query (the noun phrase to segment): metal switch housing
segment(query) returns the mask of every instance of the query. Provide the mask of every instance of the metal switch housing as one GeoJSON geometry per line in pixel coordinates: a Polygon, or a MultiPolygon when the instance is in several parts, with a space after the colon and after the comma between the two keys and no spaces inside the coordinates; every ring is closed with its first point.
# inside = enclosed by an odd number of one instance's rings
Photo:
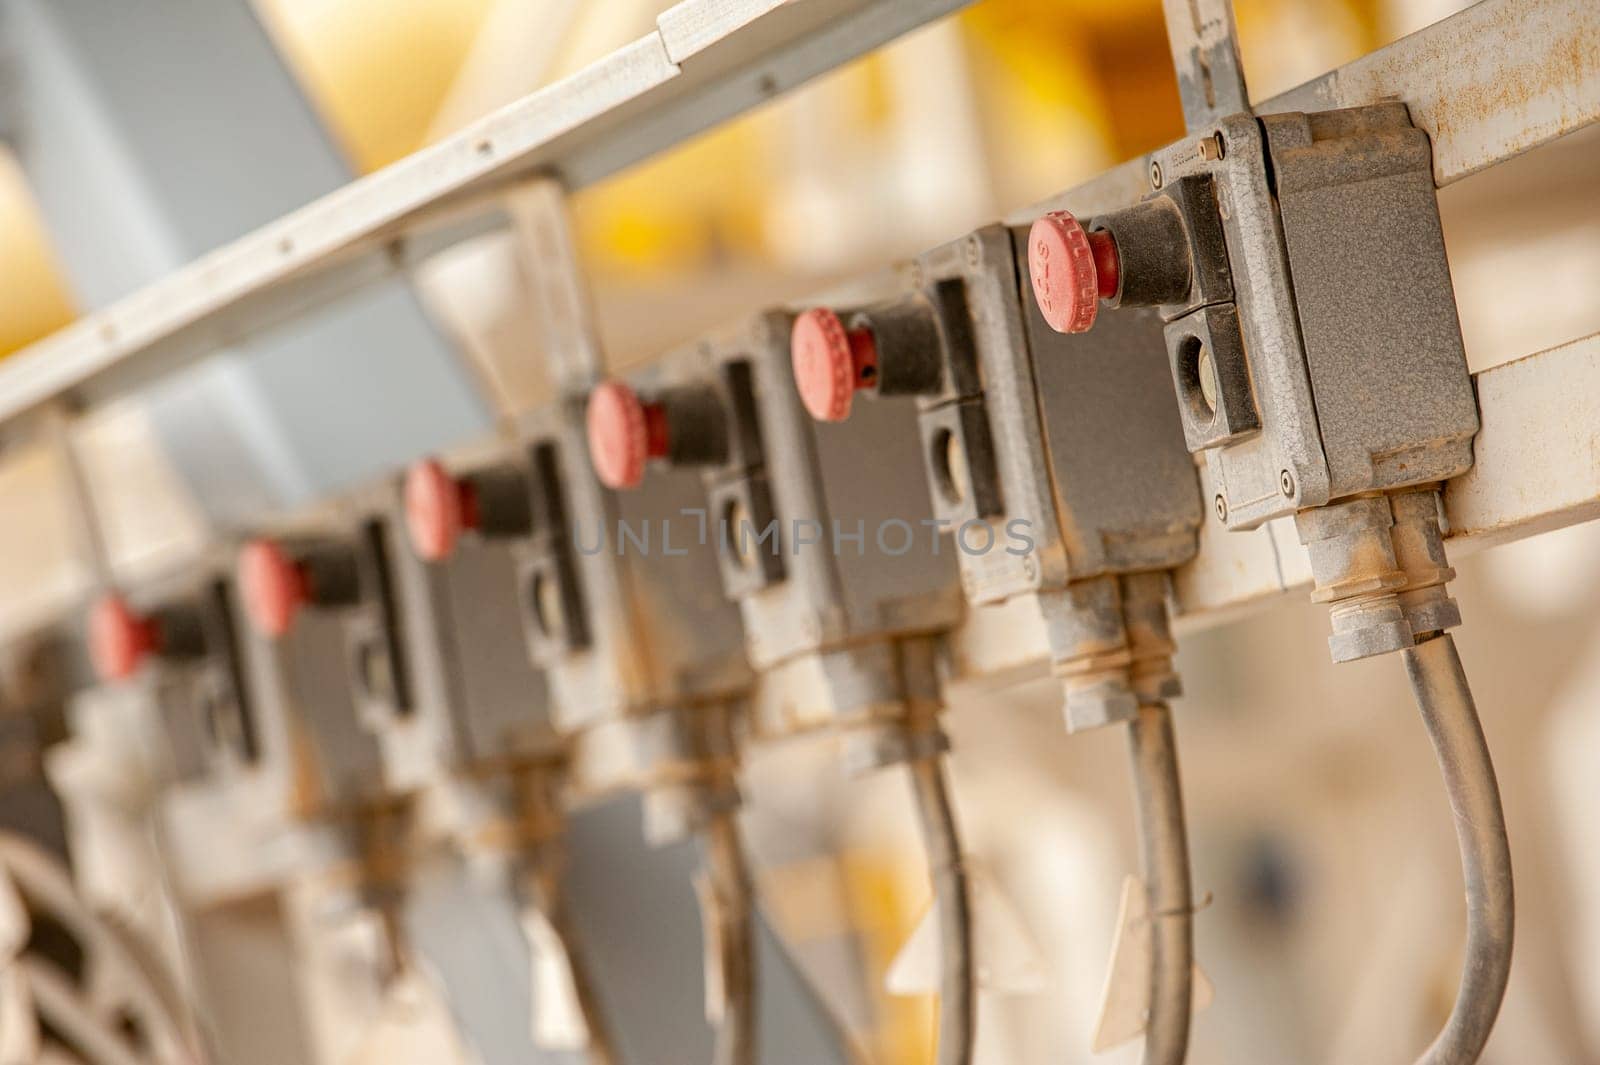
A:
{"type": "MultiPolygon", "coordinates": [[[[1189,446],[1205,453],[1220,512],[1229,527],[1240,529],[1347,496],[1445,480],[1469,469],[1478,418],[1465,359],[1438,215],[1429,140],[1399,103],[1309,114],[1237,115],[1219,121],[1205,153],[1190,138],[1154,154],[1151,175],[1162,188],[1151,197],[1169,197],[1172,185],[1189,189],[1181,203],[1188,229],[1210,229],[1220,219],[1231,280],[1231,296],[1163,308],[1173,371],[1189,446]]],[[[1120,212],[1092,222],[1116,233],[1120,212]]]]}
{"type": "MultiPolygon", "coordinates": [[[[445,760],[455,771],[469,773],[557,756],[563,747],[553,725],[546,677],[529,656],[519,595],[511,594],[519,585],[518,548],[502,538],[477,537],[459,545],[447,558],[426,562],[404,544],[392,556],[393,579],[412,646],[409,657],[418,701],[425,707],[438,706],[447,735],[445,760]]],[[[398,485],[392,496],[392,523],[398,526],[404,519],[404,492],[398,485]]]]}
{"type": "Polygon", "coordinates": [[[189,783],[209,775],[256,764],[261,755],[261,745],[240,633],[241,620],[230,577],[200,565],[183,580],[157,583],[137,596],[137,607],[162,627],[164,647],[138,681],[158,711],[175,784],[189,783]]]}
{"type": "MultiPolygon", "coordinates": [[[[1059,334],[1046,325],[1027,287],[1027,231],[995,225],[919,257],[912,273],[921,286],[959,286],[964,298],[944,301],[946,310],[959,309],[966,319],[943,330],[947,338],[970,337],[971,354],[946,350],[954,366],[969,362],[976,368],[975,391],[958,397],[925,399],[919,402],[930,481],[937,507],[956,460],[938,443],[957,415],[982,420],[988,425],[999,510],[983,517],[943,506],[944,513],[991,526],[984,539],[1007,545],[1025,536],[1026,550],[957,551],[968,601],[981,605],[1033,594],[1045,619],[1053,662],[1062,675],[1097,674],[1128,654],[1116,575],[1171,569],[1194,556],[1202,514],[1196,474],[1174,406],[1161,319],[1151,310],[1112,314],[1090,334],[1059,334]]],[[[1115,715],[1132,698],[1118,688],[1115,715]]],[[[968,465],[961,476],[981,476],[979,465],[968,465]]]]}
{"type": "Polygon", "coordinates": [[[415,674],[420,646],[398,567],[408,556],[391,484],[386,481],[349,494],[337,513],[319,516],[276,538],[286,554],[311,570],[314,593],[286,633],[263,650],[278,662],[279,693],[291,733],[302,730],[313,738],[309,748],[291,747],[311,755],[322,798],[334,805],[382,803],[423,783],[433,767],[440,724],[434,712],[422,713],[415,674]]]}
{"type": "MultiPolygon", "coordinates": [[[[909,403],[867,401],[856,405],[849,419],[823,423],[807,415],[796,387],[789,346],[796,315],[773,309],[667,356],[660,364],[664,381],[709,386],[723,397],[732,445],[724,462],[704,467],[702,474],[727,596],[740,607],[750,665],[764,673],[782,669],[806,673],[806,698],[757,698],[755,725],[763,735],[777,735],[868,718],[880,708],[897,710],[904,697],[889,640],[948,630],[963,612],[954,547],[939,530],[923,477],[917,410],[909,403]]],[[[794,694],[796,672],[766,688],[766,695],[794,694]]]]}
{"type": "Polygon", "coordinates": [[[563,731],[574,731],[605,717],[639,713],[673,703],[693,703],[743,696],[751,683],[738,611],[720,594],[721,578],[714,552],[699,549],[692,536],[705,503],[698,473],[680,470],[655,470],[637,490],[613,491],[599,483],[589,459],[582,401],[575,398],[531,416],[525,424],[535,452],[546,464],[541,474],[558,486],[582,593],[587,645],[546,661],[555,691],[558,722],[563,731]]]}
{"type": "Polygon", "coordinates": [[[737,608],[723,597],[717,559],[691,539],[704,498],[697,474],[679,471],[648,477],[638,490],[614,491],[601,484],[589,457],[583,396],[572,396],[521,419],[531,519],[526,534],[507,538],[518,571],[514,590],[533,661],[546,675],[553,730],[569,743],[572,785],[583,800],[633,788],[646,792],[647,834],[654,841],[678,838],[696,823],[707,805],[730,802],[731,714],[749,694],[751,680],[737,608]]]}

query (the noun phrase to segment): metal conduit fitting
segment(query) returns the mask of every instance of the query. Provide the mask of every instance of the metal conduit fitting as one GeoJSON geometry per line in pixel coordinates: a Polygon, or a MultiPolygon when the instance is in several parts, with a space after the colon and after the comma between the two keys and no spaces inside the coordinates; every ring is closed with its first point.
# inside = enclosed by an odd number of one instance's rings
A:
{"type": "Polygon", "coordinates": [[[1134,694],[1142,706],[1166,702],[1182,695],[1182,683],[1172,663],[1177,647],[1172,634],[1167,602],[1171,576],[1166,570],[1125,575],[1120,580],[1124,619],[1131,659],[1128,668],[1129,680],[1134,694]]]}
{"type": "Polygon", "coordinates": [[[1060,594],[1040,598],[1040,604],[1055,635],[1059,651],[1052,668],[1063,681],[1065,725],[1070,733],[1131,720],[1138,712],[1139,700],[1129,681],[1129,669],[1132,659],[1118,578],[1112,574],[1070,583],[1060,594]]]}
{"type": "Polygon", "coordinates": [[[1334,662],[1345,662],[1400,650],[1412,646],[1412,633],[1397,593],[1407,583],[1397,561],[1391,533],[1393,518],[1388,499],[1376,494],[1299,512],[1295,516],[1298,537],[1309,553],[1315,587],[1311,599],[1329,604],[1333,632],[1328,641],[1334,662]]]}
{"type": "Polygon", "coordinates": [[[1416,637],[1446,631],[1460,625],[1462,620],[1458,603],[1448,594],[1445,585],[1456,576],[1446,557],[1440,520],[1440,503],[1438,489],[1432,485],[1395,492],[1390,498],[1394,524],[1391,534],[1395,556],[1406,582],[1398,597],[1409,627],[1416,637]]]}

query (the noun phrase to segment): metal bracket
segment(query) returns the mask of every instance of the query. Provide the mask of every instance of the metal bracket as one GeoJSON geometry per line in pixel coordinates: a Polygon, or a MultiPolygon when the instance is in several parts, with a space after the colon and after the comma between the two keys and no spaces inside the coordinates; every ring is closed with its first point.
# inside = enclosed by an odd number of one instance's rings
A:
{"type": "Polygon", "coordinates": [[[1231,0],[1164,0],[1164,12],[1187,127],[1192,131],[1201,130],[1228,115],[1249,110],[1249,98],[1243,75],[1231,0]]]}
{"type": "Polygon", "coordinates": [[[545,176],[520,185],[506,197],[521,263],[542,316],[542,332],[546,343],[545,358],[558,394],[584,393],[599,377],[604,367],[590,294],[570,222],[567,191],[559,180],[545,176]]]}

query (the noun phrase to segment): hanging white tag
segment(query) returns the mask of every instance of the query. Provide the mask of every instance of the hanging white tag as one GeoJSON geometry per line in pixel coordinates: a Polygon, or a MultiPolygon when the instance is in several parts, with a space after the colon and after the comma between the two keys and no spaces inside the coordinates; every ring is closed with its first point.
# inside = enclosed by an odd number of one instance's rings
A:
{"type": "MultiPolygon", "coordinates": [[[[1047,986],[1046,971],[1037,942],[1008,895],[982,868],[969,863],[968,880],[973,916],[973,947],[979,989],[1005,995],[1037,994],[1047,986]]],[[[884,983],[889,993],[897,995],[919,995],[938,994],[941,968],[941,935],[936,912],[931,903],[890,966],[884,983]]]]}
{"type": "Polygon", "coordinates": [[[442,995],[422,972],[413,966],[398,977],[386,990],[376,1015],[347,1061],[353,1065],[465,1065],[472,1060],[458,1038],[454,1019],[442,995]]]}
{"type": "Polygon", "coordinates": [[[37,1020],[24,975],[20,966],[11,966],[0,962],[0,1065],[35,1065],[40,1059],[39,1034],[37,1020]]]}
{"type": "Polygon", "coordinates": [[[0,967],[20,953],[28,941],[31,925],[26,908],[9,875],[0,868],[0,967]]]}
{"type": "Polygon", "coordinates": [[[577,994],[571,963],[565,944],[541,910],[529,906],[522,911],[521,922],[530,952],[532,1003],[532,1037],[535,1045],[543,1049],[561,1051],[580,1051],[589,1047],[590,1035],[577,994]]]}
{"type": "MultiPolygon", "coordinates": [[[[1153,939],[1147,892],[1140,878],[1129,874],[1124,883],[1110,963],[1103,992],[1102,1005],[1091,1048],[1093,1052],[1099,1053],[1139,1037],[1145,1031],[1150,1003],[1150,968],[1153,962],[1153,939]]],[[[1214,987],[1196,964],[1192,991],[1193,1010],[1197,1013],[1209,1006],[1214,998],[1214,987]]]]}
{"type": "Polygon", "coordinates": [[[710,879],[703,874],[695,874],[694,887],[700,908],[703,938],[705,1013],[708,1022],[714,1029],[721,1024],[726,1014],[727,1002],[726,980],[723,968],[724,949],[721,907],[710,879]]]}

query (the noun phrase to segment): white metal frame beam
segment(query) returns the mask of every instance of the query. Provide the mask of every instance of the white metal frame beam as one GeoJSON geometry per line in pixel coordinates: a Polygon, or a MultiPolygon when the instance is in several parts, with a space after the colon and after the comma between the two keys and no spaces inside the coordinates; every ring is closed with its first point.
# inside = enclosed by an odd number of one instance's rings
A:
{"type": "Polygon", "coordinates": [[[456,134],[212,252],[162,280],[115,303],[0,363],[0,427],[8,425],[63,397],[74,396],[87,406],[112,398],[241,340],[414,265],[452,243],[506,224],[501,197],[521,180],[540,173],[555,176],[569,189],[580,188],[694,135],[965,4],[970,0],[685,0],[660,16],[657,30],[568,78],[502,109],[456,134]]]}

